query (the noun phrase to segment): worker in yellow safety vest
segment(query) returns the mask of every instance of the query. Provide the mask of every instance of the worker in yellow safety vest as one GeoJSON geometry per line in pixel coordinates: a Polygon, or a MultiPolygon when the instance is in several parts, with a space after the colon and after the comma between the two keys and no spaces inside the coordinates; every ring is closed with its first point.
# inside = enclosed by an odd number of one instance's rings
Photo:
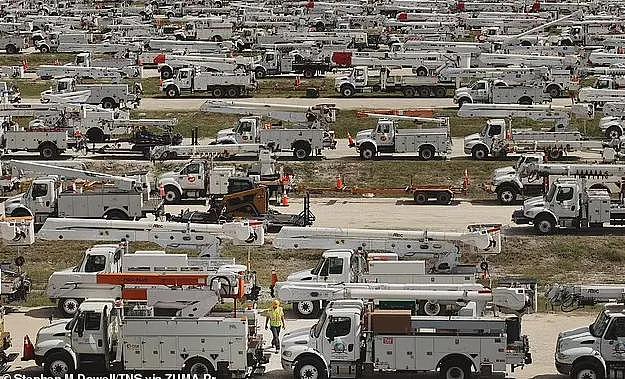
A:
{"type": "Polygon", "coordinates": [[[283,309],[280,305],[279,300],[273,300],[271,308],[267,312],[266,320],[265,325],[265,329],[267,329],[269,324],[273,336],[272,341],[272,347],[276,347],[276,353],[279,351],[280,343],[279,337],[281,329],[285,327],[284,313],[283,309]]]}

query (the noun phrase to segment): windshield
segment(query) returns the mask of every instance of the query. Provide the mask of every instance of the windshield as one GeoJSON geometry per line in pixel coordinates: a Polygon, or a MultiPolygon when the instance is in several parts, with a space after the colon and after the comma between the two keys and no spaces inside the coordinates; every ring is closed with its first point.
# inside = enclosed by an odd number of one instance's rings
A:
{"type": "Polygon", "coordinates": [[[326,260],[323,258],[321,259],[320,259],[315,268],[312,269],[311,274],[318,275],[322,268],[326,260]]]}
{"type": "Polygon", "coordinates": [[[610,320],[610,316],[605,312],[601,312],[597,317],[594,323],[589,326],[589,330],[592,335],[596,337],[601,337],[604,333],[608,325],[610,320]]]}
{"type": "Polygon", "coordinates": [[[554,184],[555,185],[551,185],[548,193],[546,197],[546,201],[549,202],[552,200],[555,194],[556,190],[556,185],[554,184]]]}
{"type": "Polygon", "coordinates": [[[516,162],[514,166],[515,170],[518,170],[521,165],[525,159],[524,155],[523,157],[522,155],[516,162]]]}
{"type": "Polygon", "coordinates": [[[327,318],[327,314],[324,309],[322,314],[317,323],[313,326],[311,330],[314,337],[318,338],[321,333],[324,324],[327,318]]]}
{"type": "Polygon", "coordinates": [[[479,136],[483,136],[482,137],[486,135],[488,127],[488,124],[486,124],[481,130],[479,134],[481,135],[479,136]]]}

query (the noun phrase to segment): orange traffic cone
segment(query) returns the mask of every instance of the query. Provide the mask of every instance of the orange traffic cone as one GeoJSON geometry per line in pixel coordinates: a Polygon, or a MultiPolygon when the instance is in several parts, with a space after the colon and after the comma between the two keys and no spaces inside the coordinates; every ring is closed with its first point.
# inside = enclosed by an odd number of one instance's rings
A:
{"type": "Polygon", "coordinates": [[[285,193],[282,197],[281,201],[281,205],[284,206],[289,206],[289,199],[287,194],[285,193]]]}
{"type": "Polygon", "coordinates": [[[159,187],[159,195],[161,198],[165,198],[165,193],[164,186],[161,184],[159,187]]]}
{"type": "Polygon", "coordinates": [[[337,177],[336,188],[336,189],[341,190],[344,188],[344,184],[340,175],[337,177]]]}
{"type": "Polygon", "coordinates": [[[34,353],[34,347],[29,338],[26,334],[24,337],[23,354],[22,358],[20,359],[23,361],[27,361],[32,360],[35,358],[34,353]]]}

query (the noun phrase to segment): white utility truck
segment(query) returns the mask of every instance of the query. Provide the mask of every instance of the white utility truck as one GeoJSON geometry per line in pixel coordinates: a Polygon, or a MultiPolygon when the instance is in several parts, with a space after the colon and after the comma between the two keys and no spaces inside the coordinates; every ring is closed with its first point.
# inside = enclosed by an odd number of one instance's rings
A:
{"type": "Polygon", "coordinates": [[[183,94],[207,94],[216,98],[227,97],[233,98],[246,96],[254,92],[257,88],[257,83],[253,73],[238,73],[212,72],[202,71],[194,67],[187,67],[185,68],[180,68],[174,77],[170,79],[163,80],[160,86],[160,91],[168,97],[178,97],[183,94]]]}
{"type": "MultiPolygon", "coordinates": [[[[292,371],[294,379],[314,375],[319,378],[357,378],[364,375],[373,376],[376,372],[400,371],[413,374],[419,371],[440,371],[442,377],[470,377],[473,372],[488,374],[506,372],[508,366],[512,369],[531,363],[528,338],[520,334],[521,326],[520,317],[481,317],[477,314],[475,301],[469,301],[465,311],[456,316],[437,317],[427,316],[411,316],[409,311],[370,311],[361,301],[339,300],[329,304],[315,325],[311,329],[291,331],[282,338],[281,349],[282,353],[281,362],[284,369],[292,371]]],[[[520,311],[526,308],[526,294],[512,292],[509,288],[499,299],[497,292],[502,288],[495,288],[492,293],[482,293],[480,301],[491,300],[504,306],[520,311]]],[[[414,299],[418,297],[420,291],[400,290],[393,291],[371,290],[366,298],[414,299]]]]}
{"type": "Polygon", "coordinates": [[[70,96],[74,94],[81,95],[86,92],[86,99],[84,102],[88,104],[101,105],[105,108],[129,107],[138,106],[140,102],[142,89],[140,83],[136,83],[132,93],[127,84],[104,84],[100,83],[92,84],[77,84],[76,79],[72,78],[65,78],[55,81],[52,88],[41,93],[41,103],[54,102],[59,95],[64,96],[70,96]]]}
{"type": "Polygon", "coordinates": [[[33,355],[24,359],[34,359],[36,364],[43,367],[46,376],[63,376],[88,369],[103,372],[122,370],[137,371],[185,372],[198,376],[210,375],[214,377],[226,375],[241,378],[260,372],[269,359],[263,354],[262,336],[257,333],[252,316],[231,318],[223,317],[179,317],[157,317],[149,314],[149,309],[144,309],[141,315],[134,315],[132,310],[125,311],[116,301],[104,299],[89,299],[81,304],[73,319],[56,321],[40,329],[35,342],[33,355]]]}
{"type": "Polygon", "coordinates": [[[38,152],[43,159],[50,160],[58,159],[65,151],[81,146],[81,140],[72,135],[70,131],[66,129],[46,128],[23,128],[9,118],[5,118],[0,127],[0,146],[4,152],[15,152],[19,151],[38,152]]]}
{"type": "Polygon", "coordinates": [[[245,114],[245,117],[240,118],[236,127],[220,130],[217,135],[216,144],[229,144],[258,143],[274,151],[292,151],[295,158],[302,161],[312,155],[321,155],[324,148],[334,149],[336,145],[334,134],[330,127],[336,120],[336,109],[334,104],[319,104],[310,107],[289,105],[222,101],[209,101],[201,106],[201,111],[231,114],[245,114]],[[286,127],[262,123],[263,117],[271,119],[295,123],[294,127],[286,127]]]}
{"type": "Polygon", "coordinates": [[[625,101],[625,88],[619,80],[611,76],[600,76],[591,87],[584,87],[579,90],[577,97],[580,102],[584,102],[591,103],[598,107],[602,107],[605,103],[614,102],[625,101]]]}
{"type": "Polygon", "coordinates": [[[461,107],[466,103],[508,104],[518,104],[525,105],[538,104],[550,101],[551,97],[543,91],[542,87],[522,85],[510,85],[500,80],[479,80],[470,87],[462,87],[455,90],[454,97],[454,103],[461,107]]]}
{"type": "Polygon", "coordinates": [[[548,193],[543,196],[527,199],[524,203],[522,208],[513,212],[512,219],[516,224],[532,224],[537,233],[546,235],[554,233],[557,228],[599,228],[605,225],[615,225],[620,226],[625,225],[625,204],[622,197],[617,201],[612,201],[606,188],[592,188],[584,178],[572,178],[562,177],[551,183],[548,193]]]}
{"type": "Polygon", "coordinates": [[[142,66],[128,66],[121,68],[106,66],[96,66],[91,64],[91,53],[86,53],[81,53],[76,55],[74,62],[63,65],[41,65],[37,66],[36,71],[37,76],[44,80],[55,78],[64,78],[71,77],[79,79],[113,79],[120,80],[124,78],[142,78],[142,66]]]}
{"type": "Polygon", "coordinates": [[[449,89],[455,88],[455,83],[440,81],[436,76],[423,76],[418,72],[408,69],[396,69],[384,68],[374,71],[365,66],[353,67],[347,75],[336,76],[334,85],[336,92],[340,93],[342,97],[350,97],[358,93],[377,93],[382,92],[389,93],[400,92],[406,97],[445,97],[449,89]]]}
{"type": "Polygon", "coordinates": [[[418,154],[422,160],[431,160],[437,156],[445,156],[451,154],[452,144],[450,127],[448,118],[430,118],[370,114],[367,116],[379,118],[375,129],[362,130],[357,133],[355,141],[350,140],[350,147],[355,147],[362,159],[370,160],[381,154],[408,153],[418,154]],[[419,128],[407,129],[398,127],[398,122],[403,120],[411,121],[419,125],[425,123],[429,123],[437,126],[432,128],[419,128]]]}

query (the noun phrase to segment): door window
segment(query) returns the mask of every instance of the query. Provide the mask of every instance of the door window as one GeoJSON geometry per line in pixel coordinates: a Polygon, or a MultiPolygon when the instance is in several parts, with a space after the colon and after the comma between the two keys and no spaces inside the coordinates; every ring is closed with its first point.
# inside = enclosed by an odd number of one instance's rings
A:
{"type": "Polygon", "coordinates": [[[34,185],[33,183],[32,195],[33,199],[47,195],[48,186],[44,183],[35,183],[34,185]]]}
{"type": "Polygon", "coordinates": [[[326,337],[330,339],[337,337],[347,336],[350,332],[351,324],[351,319],[347,317],[331,317],[328,324],[326,331],[326,337]]]}
{"type": "Polygon", "coordinates": [[[625,318],[621,317],[614,319],[605,335],[604,339],[609,340],[616,340],[625,337],[625,318]]]}
{"type": "Polygon", "coordinates": [[[489,129],[489,133],[488,134],[490,137],[497,136],[501,134],[501,130],[502,126],[497,124],[492,124],[489,129]]]}
{"type": "Polygon", "coordinates": [[[101,317],[100,313],[92,312],[85,312],[85,330],[89,330],[94,331],[100,330],[101,317]]]}
{"type": "Polygon", "coordinates": [[[194,163],[187,165],[183,171],[183,175],[199,174],[200,172],[200,167],[199,163],[194,163]]]}
{"type": "Polygon", "coordinates": [[[561,187],[559,191],[557,196],[556,197],[556,201],[558,202],[562,202],[570,200],[574,199],[573,198],[573,188],[569,187],[561,187]]]}
{"type": "Polygon", "coordinates": [[[342,273],[343,265],[343,258],[333,257],[329,259],[329,274],[340,274],[342,273]]]}
{"type": "Polygon", "coordinates": [[[99,272],[104,270],[106,265],[106,257],[103,255],[89,255],[85,264],[85,272],[99,272]]]}

